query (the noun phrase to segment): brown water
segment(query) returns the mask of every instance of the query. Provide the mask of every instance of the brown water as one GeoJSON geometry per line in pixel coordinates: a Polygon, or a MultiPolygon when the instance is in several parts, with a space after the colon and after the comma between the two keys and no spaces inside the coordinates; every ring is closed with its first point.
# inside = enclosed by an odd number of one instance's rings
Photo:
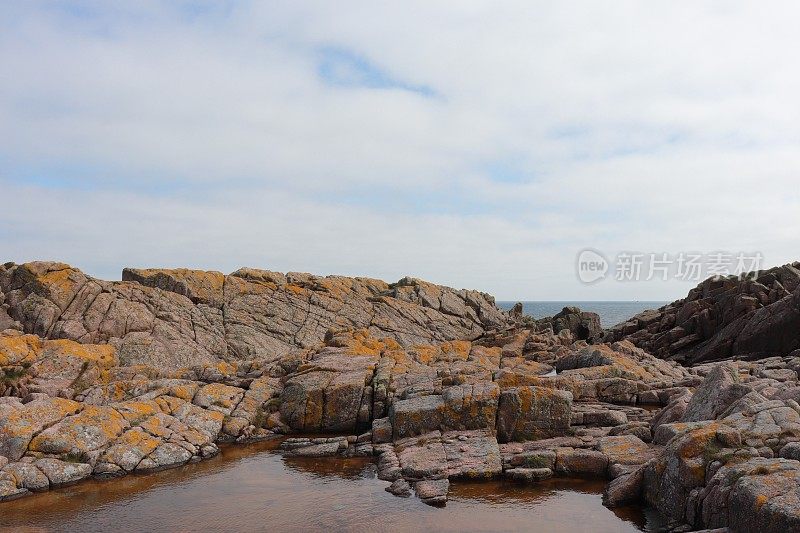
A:
{"type": "Polygon", "coordinates": [[[224,448],[221,455],[210,460],[149,475],[134,475],[115,480],[91,481],[10,502],[0,504],[0,529],[11,530],[83,532],[98,531],[393,531],[443,531],[626,532],[647,530],[648,519],[640,509],[628,508],[612,511],[601,506],[602,481],[554,480],[526,486],[501,482],[453,483],[446,508],[430,508],[414,498],[397,498],[382,490],[388,484],[375,478],[375,465],[367,459],[309,459],[287,458],[274,451],[274,442],[224,448]]]}

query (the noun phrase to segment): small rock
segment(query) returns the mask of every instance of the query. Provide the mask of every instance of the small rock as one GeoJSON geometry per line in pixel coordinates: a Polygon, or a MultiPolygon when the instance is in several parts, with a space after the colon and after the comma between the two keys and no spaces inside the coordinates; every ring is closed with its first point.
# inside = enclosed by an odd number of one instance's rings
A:
{"type": "Polygon", "coordinates": [[[407,481],[403,479],[397,479],[389,486],[385,488],[386,491],[396,496],[403,497],[410,497],[412,493],[411,487],[407,481]]]}
{"type": "Polygon", "coordinates": [[[540,481],[551,478],[553,475],[553,471],[549,468],[513,468],[505,471],[504,475],[511,480],[530,483],[540,481]]]}
{"type": "Polygon", "coordinates": [[[449,490],[449,479],[440,479],[438,480],[425,480],[416,482],[414,487],[418,497],[425,503],[429,505],[444,505],[447,500],[447,494],[449,490]]]}

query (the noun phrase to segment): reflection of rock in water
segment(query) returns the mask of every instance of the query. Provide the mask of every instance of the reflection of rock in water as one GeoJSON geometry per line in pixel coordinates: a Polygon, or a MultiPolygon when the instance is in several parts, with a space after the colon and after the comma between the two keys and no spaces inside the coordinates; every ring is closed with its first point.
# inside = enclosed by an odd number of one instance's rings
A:
{"type": "Polygon", "coordinates": [[[375,478],[376,470],[374,462],[368,458],[350,458],[328,457],[319,458],[297,457],[289,457],[285,456],[281,458],[287,469],[316,478],[325,478],[334,477],[344,479],[375,478]]]}

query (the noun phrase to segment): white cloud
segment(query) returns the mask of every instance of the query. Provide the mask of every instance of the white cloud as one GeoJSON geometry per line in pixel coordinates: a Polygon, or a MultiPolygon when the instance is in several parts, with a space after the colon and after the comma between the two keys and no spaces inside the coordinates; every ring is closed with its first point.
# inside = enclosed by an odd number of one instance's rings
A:
{"type": "Polygon", "coordinates": [[[405,2],[401,3],[315,2],[238,4],[232,9],[190,14],[155,2],[109,6],[104,2],[84,2],[79,15],[46,2],[2,6],[0,31],[0,178],[5,208],[0,213],[0,244],[4,259],[57,258],[110,277],[124,265],[175,265],[232,270],[244,264],[274,269],[369,275],[393,279],[409,273],[450,285],[480,288],[506,299],[668,299],[681,296],[688,287],[677,283],[579,285],[573,271],[575,254],[586,245],[606,251],[761,250],[771,265],[797,259],[800,155],[800,76],[793,57],[800,44],[794,23],[800,7],[791,2],[611,2],[405,2]],[[397,87],[328,85],[318,71],[321,51],[329,47],[355,54],[397,87]],[[430,87],[436,95],[417,94],[413,87],[430,87]],[[508,170],[512,176],[492,175],[495,168],[508,170]]]}

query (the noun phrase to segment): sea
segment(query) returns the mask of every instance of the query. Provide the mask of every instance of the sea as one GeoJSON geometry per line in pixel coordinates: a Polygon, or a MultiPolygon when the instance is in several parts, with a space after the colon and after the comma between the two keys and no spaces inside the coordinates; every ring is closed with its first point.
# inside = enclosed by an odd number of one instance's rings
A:
{"type": "MultiPolygon", "coordinates": [[[[555,315],[565,307],[578,307],[583,311],[594,312],[599,315],[602,327],[609,328],[626,321],[642,311],[660,308],[668,302],[658,301],[523,301],[523,313],[538,319],[555,315]]],[[[497,301],[498,308],[509,310],[515,305],[515,301],[497,301]]]]}

